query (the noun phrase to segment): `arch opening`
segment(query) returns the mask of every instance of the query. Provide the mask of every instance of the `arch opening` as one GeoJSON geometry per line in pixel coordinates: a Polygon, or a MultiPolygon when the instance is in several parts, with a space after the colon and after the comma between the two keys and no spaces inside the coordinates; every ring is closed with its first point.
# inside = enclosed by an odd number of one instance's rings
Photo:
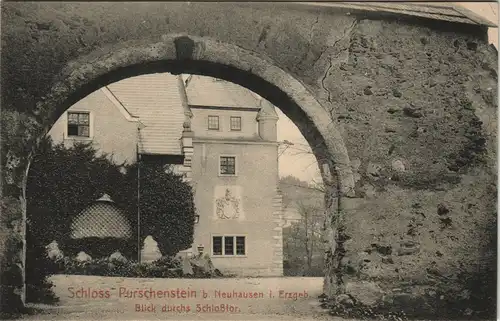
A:
{"type": "MultiPolygon", "coordinates": [[[[207,68],[194,69],[192,66],[181,71],[185,70],[191,72],[195,75],[203,75],[220,76],[216,78],[221,80],[220,75],[227,79],[239,79],[238,83],[247,85],[252,88],[269,88],[264,91],[266,97],[270,97],[275,104],[279,106],[285,106],[285,111],[289,114],[291,109],[293,115],[302,114],[301,122],[306,117],[298,105],[292,102],[290,98],[279,91],[277,87],[267,83],[254,76],[247,73],[239,72],[233,68],[226,68],[217,64],[209,64],[207,68]]],[[[74,106],[96,92],[95,88],[101,89],[104,88],[109,91],[108,85],[112,85],[126,79],[133,78],[137,78],[142,75],[161,74],[165,74],[165,71],[171,71],[172,61],[167,63],[162,63],[160,67],[156,64],[152,64],[143,69],[139,66],[135,65],[127,68],[117,70],[113,73],[97,80],[92,84],[90,84],[83,90],[78,91],[61,106],[66,111],[68,105],[74,106]],[[92,91],[90,95],[85,95],[88,91],[92,91]],[[79,99],[82,95],[85,98],[79,99]],[[72,104],[73,101],[78,103],[72,104]]],[[[315,144],[310,152],[319,151],[324,147],[324,141],[316,139],[315,144]]],[[[301,127],[308,129],[307,134],[320,137],[319,133],[313,132],[314,127],[306,124],[301,127]]],[[[204,62],[198,62],[198,66],[204,66],[204,62]]],[[[176,67],[174,72],[177,74],[180,68],[176,67]]],[[[315,156],[319,155],[316,152],[315,156]]],[[[323,157],[327,158],[322,154],[323,157]]]]}
{"type": "Polygon", "coordinates": [[[321,165],[320,170],[328,169],[327,177],[338,176],[336,184],[340,194],[350,197],[354,195],[354,181],[348,154],[341,135],[333,119],[336,119],[334,111],[329,111],[317,101],[314,94],[303,84],[273,61],[262,54],[230,44],[203,37],[197,37],[173,34],[162,36],[162,42],[154,43],[132,44],[126,48],[121,45],[92,53],[68,64],[58,78],[59,82],[54,85],[47,99],[36,107],[52,111],[44,123],[46,132],[64,110],[64,106],[69,106],[98,88],[115,81],[135,75],[160,72],[201,74],[226,80],[242,86],[258,94],[280,108],[295,124],[312,147],[321,146],[313,151],[321,165]],[[189,55],[182,55],[186,49],[182,44],[178,44],[180,38],[189,43],[189,55]]]}
{"type": "MultiPolygon", "coordinates": [[[[239,85],[259,95],[281,110],[297,127],[313,149],[313,153],[317,158],[319,164],[328,164],[328,148],[322,135],[309,115],[304,111],[305,109],[296,102],[280,88],[249,71],[245,71],[232,66],[201,60],[196,61],[192,60],[185,61],[171,60],[164,60],[132,65],[118,68],[98,77],[74,90],[64,101],[57,105],[49,120],[49,124],[44,126],[46,132],[67,108],[98,89],[127,78],[154,73],[170,73],[174,75],[189,74],[207,76],[225,80],[239,85]]],[[[329,115],[325,111],[322,116],[329,115]]]]}
{"type": "MultiPolygon", "coordinates": [[[[235,83],[256,93],[280,109],[297,127],[309,144],[318,163],[324,182],[329,183],[334,181],[333,176],[337,176],[333,187],[327,190],[326,198],[339,197],[343,192],[352,190],[352,175],[349,169],[348,157],[340,135],[331,121],[332,117],[315,99],[304,86],[287,73],[279,69],[273,71],[274,75],[270,77],[265,75],[266,68],[273,65],[263,60],[259,60],[261,70],[257,72],[251,68],[247,71],[234,65],[234,61],[230,60],[227,64],[206,60],[193,60],[181,61],[169,59],[161,60],[135,62],[129,65],[125,63],[111,67],[105,72],[88,73],[83,77],[77,77],[77,82],[71,75],[55,85],[53,91],[46,100],[37,106],[42,111],[50,111],[41,114],[44,120],[44,135],[67,108],[81,99],[96,90],[111,83],[127,78],[140,75],[168,72],[175,74],[187,73],[214,77],[235,83]]],[[[335,208],[328,205],[325,211],[325,216],[335,208]]],[[[83,65],[82,69],[88,69],[89,65],[83,65]]],[[[79,74],[76,70],[68,75],[79,74]]]]}

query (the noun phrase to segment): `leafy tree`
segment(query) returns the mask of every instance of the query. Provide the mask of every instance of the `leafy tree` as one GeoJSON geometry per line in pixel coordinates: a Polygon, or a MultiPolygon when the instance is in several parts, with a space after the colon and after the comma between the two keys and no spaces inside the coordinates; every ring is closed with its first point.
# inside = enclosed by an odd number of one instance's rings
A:
{"type": "Polygon", "coordinates": [[[27,183],[27,212],[28,220],[33,229],[33,238],[43,244],[47,244],[54,240],[61,242],[69,239],[71,220],[91,203],[106,193],[113,198],[121,192],[121,187],[125,183],[123,175],[120,171],[120,166],[113,163],[109,160],[108,155],[103,154],[98,156],[95,149],[89,144],[79,143],[70,148],[66,148],[61,144],[54,145],[49,137],[41,145],[30,166],[27,183]]]}
{"type": "Polygon", "coordinates": [[[96,156],[95,150],[88,144],[78,144],[67,150],[62,144],[54,145],[50,138],[46,138],[41,143],[31,164],[27,181],[27,258],[26,267],[27,299],[31,302],[39,302],[50,303],[57,300],[50,291],[50,285],[46,277],[56,272],[56,268],[46,256],[45,245],[56,239],[60,244],[69,239],[70,235],[70,225],[73,217],[105,192],[117,191],[123,180],[118,167],[110,162],[106,155],[96,156]]]}
{"type": "Polygon", "coordinates": [[[172,255],[191,246],[193,241],[195,212],[194,198],[191,186],[183,181],[182,176],[173,173],[168,166],[154,162],[140,163],[139,174],[137,164],[132,165],[127,168],[126,179],[130,192],[122,195],[128,195],[128,212],[137,214],[137,178],[139,177],[139,207],[141,240],[150,234],[156,241],[160,250],[163,255],[172,255]]]}
{"type": "MultiPolygon", "coordinates": [[[[52,268],[48,268],[44,250],[46,245],[55,240],[63,251],[66,244],[75,243],[70,241],[71,223],[78,214],[93,202],[106,193],[124,210],[132,226],[137,226],[137,195],[138,187],[137,164],[130,165],[116,164],[110,159],[110,155],[100,154],[90,144],[78,143],[69,148],[59,144],[54,145],[50,138],[46,138],[41,144],[31,164],[27,181],[27,215],[30,237],[27,249],[31,254],[27,264],[27,283],[36,287],[46,283],[46,277],[54,272],[52,268]]],[[[163,255],[173,254],[192,245],[193,238],[195,209],[192,190],[190,186],[182,181],[182,177],[167,170],[168,166],[152,163],[145,163],[140,165],[140,195],[141,233],[143,239],[150,234],[156,239],[163,255]]],[[[137,240],[135,234],[131,241],[136,244],[137,240]]],[[[35,302],[37,297],[31,296],[35,302]]],[[[86,244],[96,244],[94,241],[86,244]]]]}
{"type": "Polygon", "coordinates": [[[323,209],[316,204],[307,204],[301,200],[297,200],[297,208],[298,212],[301,216],[301,220],[291,226],[288,242],[289,243],[288,250],[289,255],[305,254],[304,255],[306,271],[311,274],[314,269],[317,270],[320,265],[318,262],[318,257],[321,257],[324,251],[322,245],[323,227],[324,216],[323,209]],[[312,266],[314,262],[317,266],[312,266]]]}
{"type": "Polygon", "coordinates": [[[300,220],[284,230],[283,234],[284,250],[284,255],[287,260],[288,274],[304,274],[310,276],[322,275],[324,247],[323,249],[323,241],[324,205],[324,194],[316,188],[311,188],[310,184],[292,176],[288,176],[280,179],[280,189],[283,195],[283,204],[285,208],[295,208],[300,216],[300,220]]]}
{"type": "MultiPolygon", "coordinates": [[[[47,244],[54,240],[63,243],[69,239],[70,226],[74,217],[94,201],[106,193],[125,211],[131,224],[137,225],[138,165],[114,164],[108,155],[99,153],[89,144],[79,143],[67,149],[62,144],[54,145],[48,137],[42,144],[31,165],[27,184],[28,206],[28,219],[32,227],[37,227],[32,230],[34,239],[43,244],[47,244]]],[[[195,210],[192,187],[184,182],[182,177],[173,173],[168,166],[155,162],[143,162],[140,166],[140,199],[141,237],[152,235],[158,243],[163,255],[174,254],[191,246],[193,239],[195,210]]]]}

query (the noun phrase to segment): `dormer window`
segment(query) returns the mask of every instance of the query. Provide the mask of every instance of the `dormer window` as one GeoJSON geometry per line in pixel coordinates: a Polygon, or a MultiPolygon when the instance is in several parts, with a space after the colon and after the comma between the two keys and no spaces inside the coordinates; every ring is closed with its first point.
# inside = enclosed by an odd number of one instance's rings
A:
{"type": "Polygon", "coordinates": [[[86,138],[90,137],[90,112],[68,112],[67,115],[68,115],[67,130],[68,136],[84,137],[86,138]]]}
{"type": "Polygon", "coordinates": [[[231,118],[230,116],[230,127],[231,131],[241,131],[241,117],[236,117],[232,116],[231,118]]]}
{"type": "Polygon", "coordinates": [[[208,129],[211,130],[219,130],[219,117],[217,116],[208,116],[208,129]]]}

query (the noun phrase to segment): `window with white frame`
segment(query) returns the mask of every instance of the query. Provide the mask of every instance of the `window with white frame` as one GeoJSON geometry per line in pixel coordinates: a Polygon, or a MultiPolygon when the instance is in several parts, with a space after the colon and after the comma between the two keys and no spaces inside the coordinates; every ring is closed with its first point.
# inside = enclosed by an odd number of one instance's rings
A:
{"type": "Polygon", "coordinates": [[[217,256],[242,256],[246,255],[246,236],[212,236],[212,255],[217,256]]]}
{"type": "Polygon", "coordinates": [[[231,131],[241,131],[241,125],[242,125],[241,121],[241,117],[231,116],[230,119],[230,127],[231,131]]]}
{"type": "Polygon", "coordinates": [[[232,156],[220,156],[220,175],[236,175],[236,157],[232,156]]]}
{"type": "Polygon", "coordinates": [[[67,115],[68,119],[67,124],[67,130],[68,136],[81,137],[90,137],[90,112],[68,112],[67,115]]]}
{"type": "Polygon", "coordinates": [[[208,116],[208,129],[211,130],[219,130],[219,116],[208,116]]]}

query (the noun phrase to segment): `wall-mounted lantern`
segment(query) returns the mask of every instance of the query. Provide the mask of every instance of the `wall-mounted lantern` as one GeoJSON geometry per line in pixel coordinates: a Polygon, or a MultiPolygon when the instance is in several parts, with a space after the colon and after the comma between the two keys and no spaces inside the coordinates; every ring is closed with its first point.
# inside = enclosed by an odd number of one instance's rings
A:
{"type": "Polygon", "coordinates": [[[195,215],[195,221],[193,222],[198,223],[199,223],[200,215],[195,215]]]}
{"type": "Polygon", "coordinates": [[[204,250],[204,246],[201,244],[199,245],[198,245],[197,249],[199,254],[202,254],[204,250]]]}

